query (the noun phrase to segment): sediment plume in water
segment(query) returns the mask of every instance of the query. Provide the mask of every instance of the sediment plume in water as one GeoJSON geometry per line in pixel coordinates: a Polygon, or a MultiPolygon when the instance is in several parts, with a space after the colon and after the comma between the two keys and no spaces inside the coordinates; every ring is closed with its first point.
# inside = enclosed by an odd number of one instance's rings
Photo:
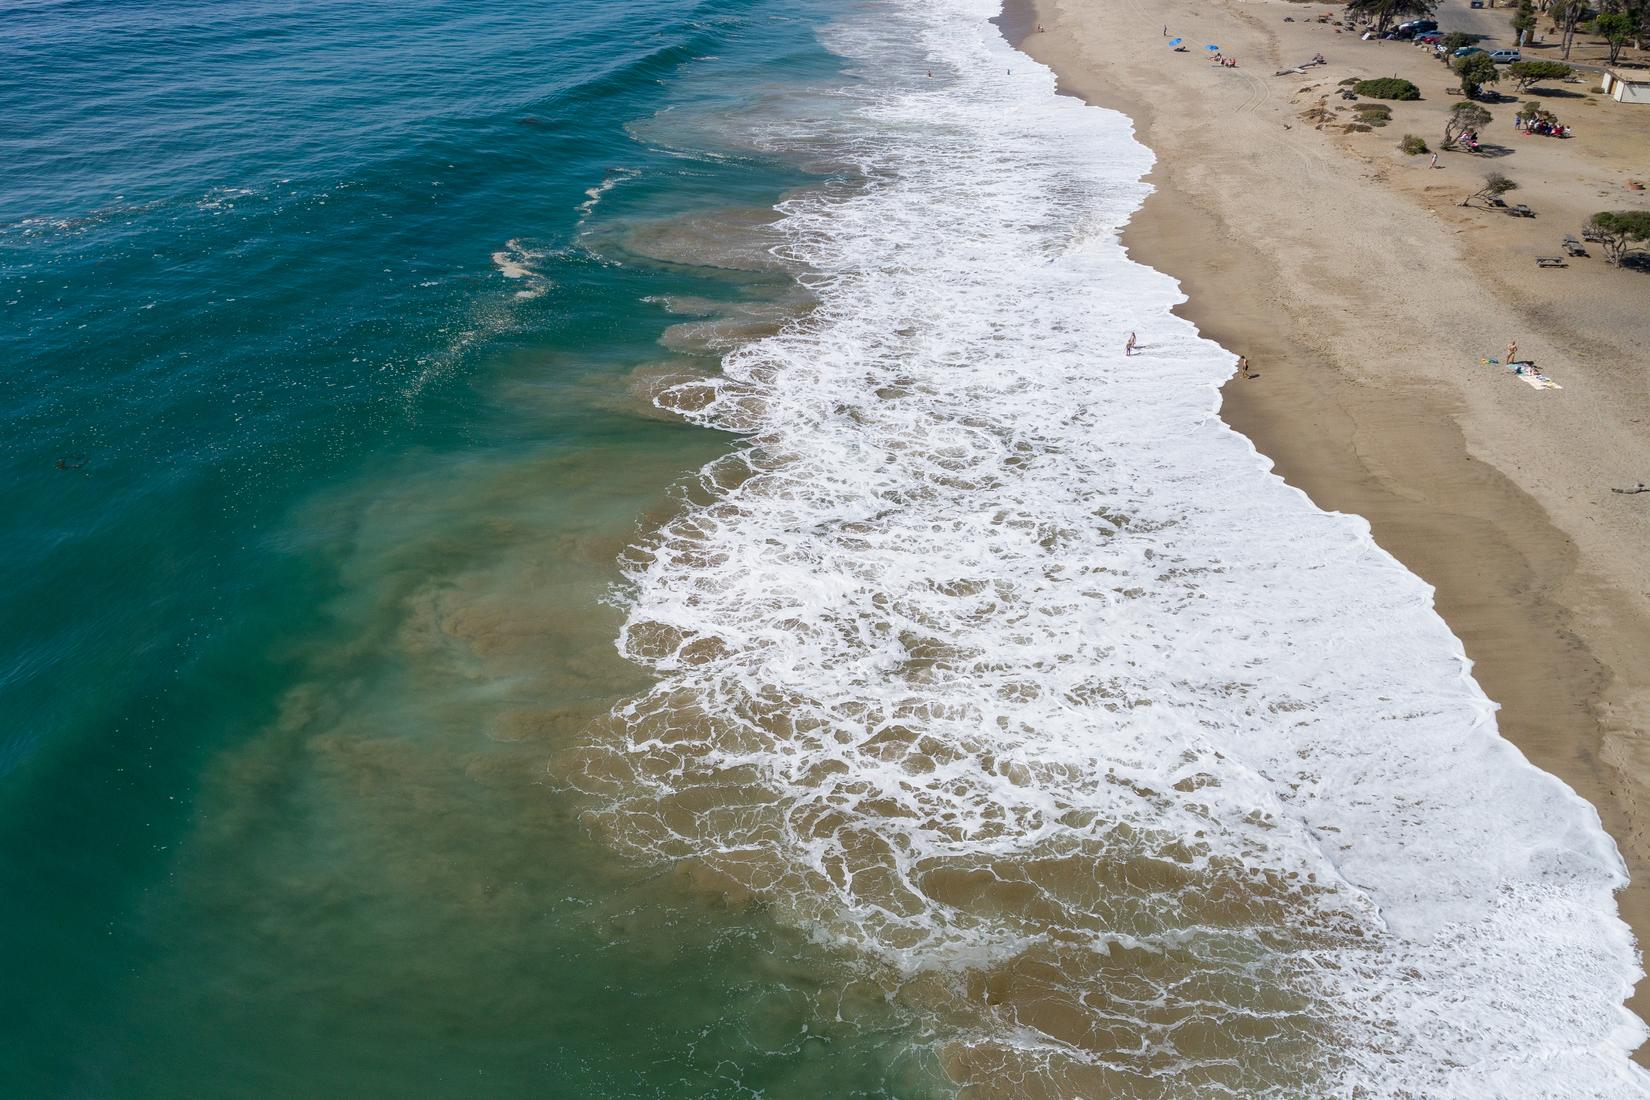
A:
{"type": "Polygon", "coordinates": [[[1639,967],[1612,900],[1624,871],[1592,808],[1502,740],[1460,645],[1433,609],[1430,588],[1375,546],[1362,519],[1319,511],[1216,417],[1217,391],[1234,358],[1168,312],[1181,299],[1173,281],[1126,258],[1116,233],[1143,198],[1150,159],[1121,116],[1055,96],[1053,77],[1000,41],[988,0],[893,3],[834,26],[828,44],[857,68],[828,120],[792,127],[861,171],[860,184],[794,195],[776,229],[819,302],[809,315],[726,356],[721,377],[663,391],[658,403],[702,424],[746,434],[746,446],[704,467],[690,506],[625,555],[629,587],[620,651],[658,677],[555,766],[559,781],[583,792],[599,835],[642,860],[676,861],[729,896],[757,898],[783,920],[859,957],[869,975],[933,1016],[951,1075],[979,1095],[1616,1097],[1648,1093],[1627,1055],[1645,1031],[1622,1007],[1639,967]]]}

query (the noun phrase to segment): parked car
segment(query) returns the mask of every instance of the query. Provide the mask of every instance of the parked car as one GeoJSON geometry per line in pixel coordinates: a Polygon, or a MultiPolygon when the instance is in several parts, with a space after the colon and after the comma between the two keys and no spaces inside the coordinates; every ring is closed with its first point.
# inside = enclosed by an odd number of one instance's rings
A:
{"type": "Polygon", "coordinates": [[[1439,25],[1436,20],[1426,19],[1405,22],[1398,25],[1398,29],[1419,33],[1436,30],[1439,25]]]}
{"type": "Polygon", "coordinates": [[[1452,56],[1456,58],[1466,57],[1475,54],[1487,52],[1481,48],[1476,46],[1464,46],[1455,50],[1452,56]]]}
{"type": "Polygon", "coordinates": [[[1432,45],[1441,41],[1444,36],[1443,32],[1437,30],[1433,30],[1420,34],[1416,35],[1415,40],[1416,44],[1432,45]]]}
{"type": "Polygon", "coordinates": [[[1499,64],[1515,63],[1522,59],[1518,49],[1499,49],[1489,53],[1492,61],[1499,64]]]}
{"type": "Polygon", "coordinates": [[[1470,8],[1477,9],[1482,9],[1484,6],[1484,0],[1470,0],[1470,8]]]}

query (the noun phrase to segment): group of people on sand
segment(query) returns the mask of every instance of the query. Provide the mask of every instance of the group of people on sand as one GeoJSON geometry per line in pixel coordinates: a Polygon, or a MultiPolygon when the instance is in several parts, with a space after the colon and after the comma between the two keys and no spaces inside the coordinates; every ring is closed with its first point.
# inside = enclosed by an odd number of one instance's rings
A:
{"type": "Polygon", "coordinates": [[[1515,127],[1528,134],[1534,134],[1567,138],[1573,135],[1573,129],[1552,120],[1536,117],[1516,116],[1515,121],[1515,127]]]}

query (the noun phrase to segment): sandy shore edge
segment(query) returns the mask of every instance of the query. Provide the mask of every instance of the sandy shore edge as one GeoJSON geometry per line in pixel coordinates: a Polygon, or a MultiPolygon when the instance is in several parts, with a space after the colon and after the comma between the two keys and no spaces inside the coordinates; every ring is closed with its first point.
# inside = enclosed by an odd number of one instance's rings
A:
{"type": "MultiPolygon", "coordinates": [[[[1612,599],[1582,567],[1576,542],[1535,498],[1495,466],[1474,455],[1451,394],[1413,385],[1373,386],[1330,361],[1293,326],[1279,323],[1275,289],[1287,280],[1260,239],[1180,185],[1193,175],[1205,184],[1222,170],[1223,149],[1188,157],[1185,147],[1165,151],[1152,139],[1155,116],[1185,105],[1121,71],[1095,72],[1094,58],[1067,31],[1069,17],[1058,0],[1006,0],[998,24],[1012,43],[1056,72],[1063,92],[1128,115],[1160,159],[1148,179],[1155,190],[1123,235],[1131,257],[1178,279],[1189,300],[1175,310],[1211,339],[1248,355],[1262,370],[1261,380],[1227,384],[1220,415],[1275,463],[1275,471],[1325,509],[1363,515],[1380,545],[1436,588],[1435,606],[1464,644],[1481,687],[1500,706],[1499,729],[1537,766],[1559,776],[1593,805],[1626,857],[1634,882],[1618,896],[1622,913],[1641,944],[1650,942],[1650,868],[1645,857],[1646,805],[1620,769],[1634,758],[1636,746],[1611,739],[1633,731],[1609,698],[1627,661],[1645,639],[1642,622],[1630,618],[1602,643],[1576,629],[1590,608],[1612,599]]],[[[1359,308],[1320,287],[1301,287],[1324,311],[1359,308]]],[[[1642,982],[1628,1006],[1646,1018],[1650,999],[1642,982]]]]}

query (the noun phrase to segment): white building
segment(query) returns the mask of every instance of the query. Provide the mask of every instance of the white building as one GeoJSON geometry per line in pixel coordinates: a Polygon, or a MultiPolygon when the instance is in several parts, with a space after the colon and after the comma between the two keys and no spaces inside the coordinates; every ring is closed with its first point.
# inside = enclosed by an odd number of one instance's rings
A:
{"type": "Polygon", "coordinates": [[[1601,83],[1604,91],[1618,101],[1626,103],[1639,103],[1650,104],[1650,72],[1637,72],[1629,73],[1616,70],[1606,70],[1601,83]]]}

